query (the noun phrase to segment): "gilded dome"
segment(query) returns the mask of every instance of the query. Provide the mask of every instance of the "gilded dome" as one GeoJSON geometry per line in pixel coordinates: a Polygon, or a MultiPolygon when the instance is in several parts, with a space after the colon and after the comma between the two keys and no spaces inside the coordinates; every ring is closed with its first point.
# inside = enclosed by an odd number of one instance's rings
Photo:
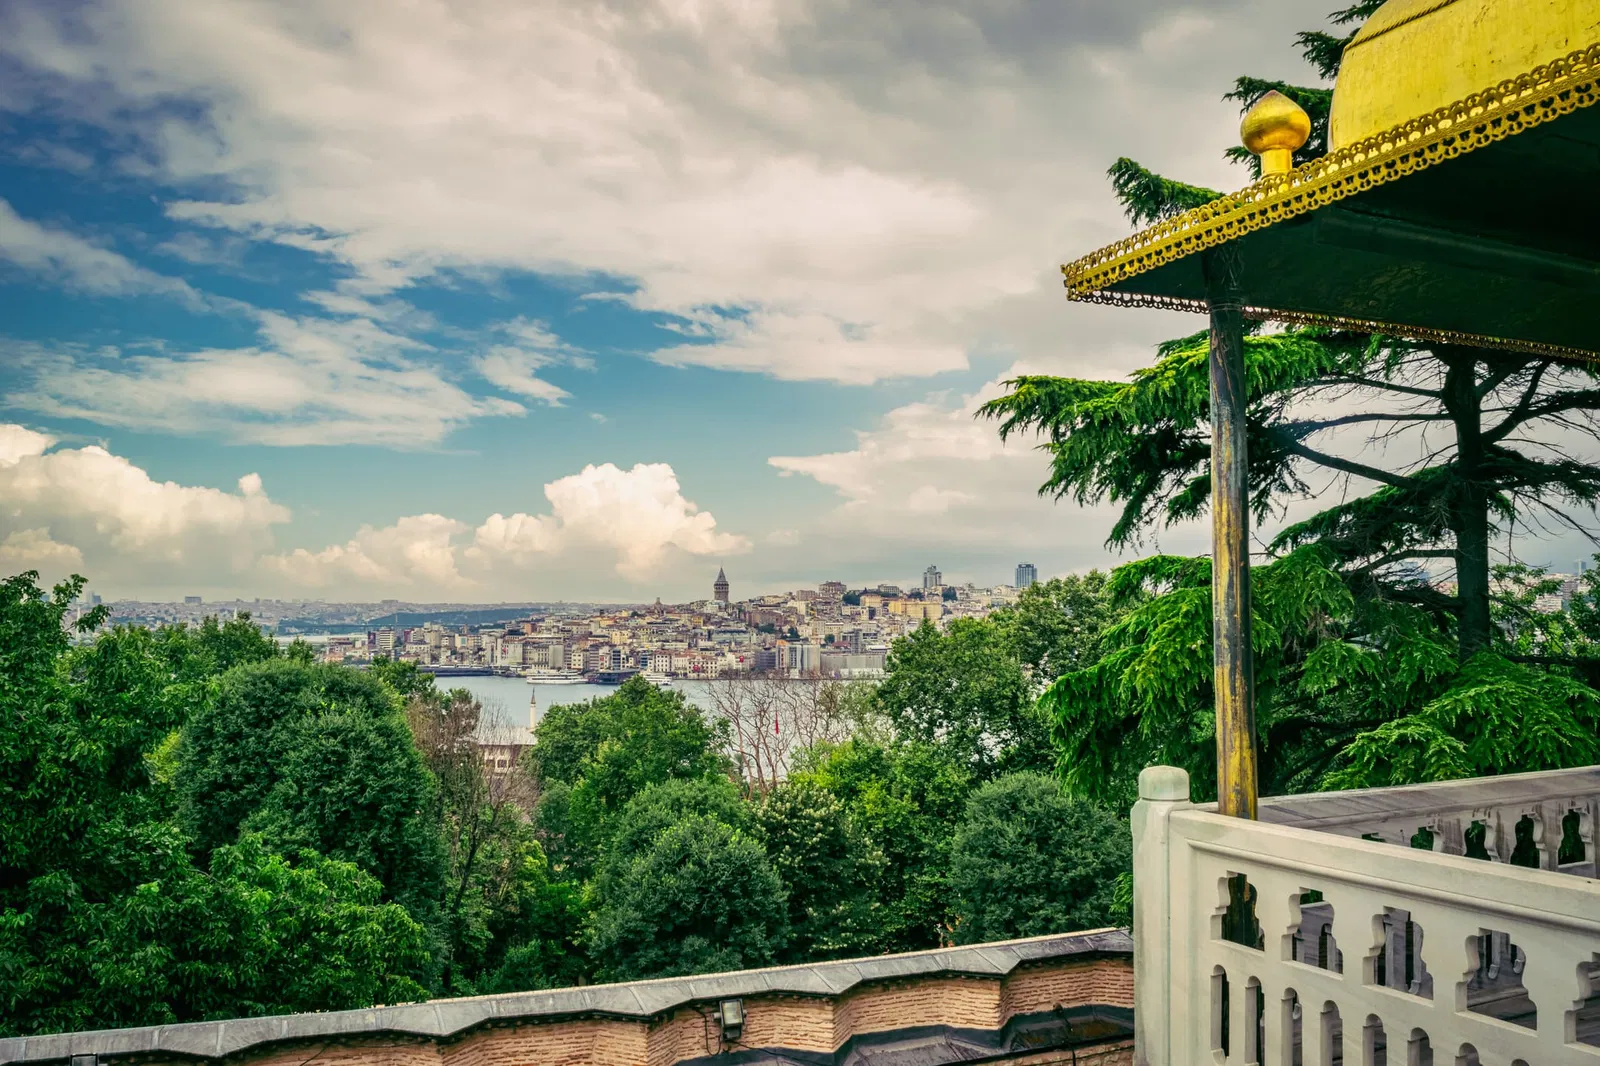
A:
{"type": "Polygon", "coordinates": [[[1600,0],[1389,0],[1364,25],[1346,50],[1335,86],[1329,130],[1329,149],[1337,150],[1600,42],[1600,0]]]}

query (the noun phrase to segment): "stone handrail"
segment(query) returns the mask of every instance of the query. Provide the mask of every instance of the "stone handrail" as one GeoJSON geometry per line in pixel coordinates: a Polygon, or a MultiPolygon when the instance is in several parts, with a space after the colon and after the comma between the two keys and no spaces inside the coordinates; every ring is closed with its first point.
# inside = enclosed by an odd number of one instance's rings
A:
{"type": "Polygon", "coordinates": [[[1263,808],[1294,803],[1329,817],[1359,816],[1333,832],[1292,824],[1231,818],[1189,803],[1187,774],[1172,767],[1153,767],[1141,774],[1139,803],[1134,807],[1135,889],[1136,1062],[1144,1066],[1188,1066],[1204,1062],[1313,1066],[1433,1063],[1472,1066],[1600,1066],[1600,883],[1567,870],[1535,869],[1369,840],[1347,829],[1372,812],[1402,817],[1390,794],[1369,802],[1361,792],[1343,794],[1357,809],[1336,816],[1327,796],[1263,802],[1263,808]]]}
{"type": "Polygon", "coordinates": [[[1397,844],[1427,847],[1446,854],[1462,854],[1594,877],[1595,873],[1595,824],[1600,811],[1600,766],[1386,788],[1332,792],[1262,799],[1260,821],[1397,844]],[[1584,858],[1561,861],[1581,853],[1584,858]]]}

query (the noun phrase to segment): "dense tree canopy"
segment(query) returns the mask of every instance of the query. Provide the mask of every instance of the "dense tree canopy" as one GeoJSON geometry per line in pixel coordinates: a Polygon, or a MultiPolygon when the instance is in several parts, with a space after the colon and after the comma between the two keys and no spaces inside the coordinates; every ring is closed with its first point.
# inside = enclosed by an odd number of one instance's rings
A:
{"type": "MultiPolygon", "coordinates": [[[[172,793],[152,773],[151,758],[205,701],[217,663],[278,658],[258,641],[233,640],[254,651],[236,658],[194,651],[183,629],[112,629],[74,647],[68,610],[83,588],[80,578],[43,592],[32,572],[0,582],[0,793],[7,810],[0,851],[0,1034],[195,1020],[249,1013],[345,1008],[423,995],[431,939],[402,907],[382,902],[382,884],[354,865],[309,852],[274,853],[257,837],[236,838],[191,860],[196,843],[172,818],[172,793]]],[[[80,633],[96,628],[104,613],[94,610],[79,620],[80,633]]],[[[201,627],[201,641],[213,639],[228,627],[201,627]]]]}
{"type": "Polygon", "coordinates": [[[951,891],[955,942],[972,943],[1126,924],[1132,917],[1118,905],[1118,879],[1131,865],[1131,839],[1126,822],[1102,806],[1066,798],[1052,778],[1032,771],[1007,775],[981,786],[971,797],[952,843],[951,891]]]}
{"type": "Polygon", "coordinates": [[[942,630],[926,622],[910,635],[896,642],[891,649],[887,677],[878,689],[878,703],[900,735],[939,746],[969,764],[978,777],[987,776],[1001,769],[1049,763],[1045,721],[1036,714],[1031,687],[1020,662],[998,628],[987,620],[957,618],[942,630]]]}
{"type": "Polygon", "coordinates": [[[787,941],[786,892],[759,842],[748,834],[706,815],[695,815],[662,831],[647,850],[634,858],[616,878],[603,883],[593,927],[591,948],[604,978],[625,980],[757,967],[773,963],[787,941]]]}
{"type": "Polygon", "coordinates": [[[240,832],[260,832],[275,846],[303,849],[354,863],[376,876],[420,921],[435,923],[444,891],[444,856],[433,817],[437,785],[418,753],[394,693],[373,675],[337,667],[273,660],[233,669],[222,677],[215,700],[198,710],[185,727],[177,784],[183,820],[202,851],[233,841],[240,832]]]}

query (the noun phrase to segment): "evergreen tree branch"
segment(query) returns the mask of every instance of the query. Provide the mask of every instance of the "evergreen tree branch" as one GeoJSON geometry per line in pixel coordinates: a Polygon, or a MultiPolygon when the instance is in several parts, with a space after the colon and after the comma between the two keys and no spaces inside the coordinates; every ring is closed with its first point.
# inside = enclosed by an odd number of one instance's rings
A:
{"type": "Polygon", "coordinates": [[[1416,479],[1345,459],[1311,448],[1299,441],[1284,441],[1284,451],[1322,466],[1397,488],[1409,488],[1418,485],[1416,479]]]}

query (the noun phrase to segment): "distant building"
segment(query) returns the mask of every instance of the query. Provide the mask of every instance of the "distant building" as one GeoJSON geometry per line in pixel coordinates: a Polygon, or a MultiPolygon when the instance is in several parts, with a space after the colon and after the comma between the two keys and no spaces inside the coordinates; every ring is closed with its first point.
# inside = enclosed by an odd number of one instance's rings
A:
{"type": "Polygon", "coordinates": [[[719,571],[713,586],[714,600],[719,603],[725,604],[729,603],[730,586],[723,569],[719,567],[719,571]]]}
{"type": "Polygon", "coordinates": [[[1019,590],[1029,587],[1037,582],[1037,570],[1034,564],[1025,562],[1017,564],[1015,571],[1015,577],[1014,586],[1019,590]]]}
{"type": "Polygon", "coordinates": [[[922,586],[925,591],[940,588],[943,584],[942,575],[936,565],[929,565],[924,572],[922,586]]]}
{"type": "Polygon", "coordinates": [[[201,605],[203,602],[203,597],[198,595],[186,595],[184,598],[184,605],[201,605]]]}

